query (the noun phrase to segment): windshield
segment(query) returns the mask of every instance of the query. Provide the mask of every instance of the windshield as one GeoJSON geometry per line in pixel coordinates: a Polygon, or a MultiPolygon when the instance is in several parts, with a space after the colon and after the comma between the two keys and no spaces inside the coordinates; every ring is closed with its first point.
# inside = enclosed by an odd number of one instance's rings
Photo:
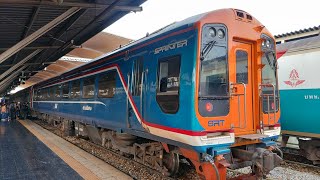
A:
{"type": "Polygon", "coordinates": [[[226,96],[227,94],[227,87],[226,83],[227,79],[227,66],[226,62],[227,56],[227,52],[226,47],[213,45],[213,47],[207,52],[206,53],[201,62],[200,80],[199,95],[200,99],[202,97],[226,96]]]}
{"type": "Polygon", "coordinates": [[[262,84],[269,84],[276,85],[276,61],[274,57],[274,53],[272,52],[268,52],[270,53],[264,53],[262,57],[262,84]]]}
{"type": "Polygon", "coordinates": [[[266,86],[262,86],[263,102],[263,110],[265,113],[270,112],[274,112],[274,110],[278,111],[279,103],[279,98],[278,100],[279,92],[278,94],[277,75],[277,65],[274,52],[264,52],[262,56],[262,83],[266,86]],[[275,95],[276,103],[274,103],[274,98],[273,94],[275,89],[275,95]],[[274,90],[273,88],[271,85],[274,85],[274,90]],[[268,106],[269,103],[269,108],[268,106]]]}

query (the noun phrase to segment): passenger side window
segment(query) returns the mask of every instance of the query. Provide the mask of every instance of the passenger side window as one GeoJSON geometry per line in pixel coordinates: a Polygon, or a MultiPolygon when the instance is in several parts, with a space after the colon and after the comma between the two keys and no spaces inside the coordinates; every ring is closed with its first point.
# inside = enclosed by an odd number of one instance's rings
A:
{"type": "Polygon", "coordinates": [[[53,100],[54,94],[54,88],[53,87],[49,87],[48,90],[48,100],[53,100]]]}
{"type": "Polygon", "coordinates": [[[91,76],[86,78],[83,80],[83,98],[92,98],[94,97],[95,85],[95,76],[91,76]]]}
{"type": "Polygon", "coordinates": [[[80,79],[73,81],[72,83],[70,97],[73,98],[80,98],[80,79]]]}
{"type": "Polygon", "coordinates": [[[60,84],[56,86],[55,87],[55,99],[60,99],[61,97],[61,89],[62,85],[60,84]]]}
{"type": "Polygon", "coordinates": [[[68,83],[64,83],[62,86],[62,98],[67,99],[69,98],[69,83],[67,82],[68,83]]]}
{"type": "Polygon", "coordinates": [[[99,75],[98,88],[98,97],[101,98],[112,98],[114,96],[116,87],[116,71],[113,71],[105,73],[99,75]]]}
{"type": "Polygon", "coordinates": [[[48,98],[48,89],[46,88],[47,89],[42,89],[42,93],[43,95],[42,94],[43,100],[47,100],[48,98]]]}
{"type": "Polygon", "coordinates": [[[158,69],[158,77],[157,94],[156,99],[163,112],[173,114],[177,112],[179,108],[179,99],[180,77],[180,67],[181,59],[180,55],[176,56],[173,56],[165,58],[159,60],[158,69]]]}

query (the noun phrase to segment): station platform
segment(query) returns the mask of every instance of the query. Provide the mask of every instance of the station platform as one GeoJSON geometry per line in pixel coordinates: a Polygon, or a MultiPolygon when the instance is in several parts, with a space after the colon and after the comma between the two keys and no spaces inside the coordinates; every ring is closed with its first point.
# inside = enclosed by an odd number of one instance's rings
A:
{"type": "Polygon", "coordinates": [[[19,179],[92,179],[123,180],[132,179],[132,178],[101,160],[79,148],[68,142],[29,120],[22,121],[18,121],[0,122],[0,180],[19,179]]]}

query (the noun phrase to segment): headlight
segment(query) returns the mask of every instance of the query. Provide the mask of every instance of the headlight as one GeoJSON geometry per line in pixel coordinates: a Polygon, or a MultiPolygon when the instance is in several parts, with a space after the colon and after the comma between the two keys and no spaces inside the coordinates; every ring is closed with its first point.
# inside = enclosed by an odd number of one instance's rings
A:
{"type": "Polygon", "coordinates": [[[218,37],[221,39],[224,38],[225,34],[223,30],[221,29],[219,29],[217,35],[218,33],[218,37]]]}
{"type": "Polygon", "coordinates": [[[209,31],[209,33],[208,33],[210,37],[215,37],[216,35],[216,29],[214,28],[210,28],[209,31]]]}
{"type": "Polygon", "coordinates": [[[264,47],[265,47],[266,44],[264,39],[261,44],[263,48],[264,47]]]}
{"type": "Polygon", "coordinates": [[[266,40],[266,47],[269,48],[270,48],[270,43],[271,45],[270,40],[266,40]]]}

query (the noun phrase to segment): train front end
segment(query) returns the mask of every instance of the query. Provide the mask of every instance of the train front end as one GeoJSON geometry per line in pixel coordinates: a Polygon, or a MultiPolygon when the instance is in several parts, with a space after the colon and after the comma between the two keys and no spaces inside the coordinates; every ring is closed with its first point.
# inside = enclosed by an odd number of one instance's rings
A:
{"type": "MultiPolygon", "coordinates": [[[[204,155],[204,159],[211,160],[219,170],[222,175],[224,168],[237,169],[242,167],[251,166],[254,174],[258,176],[263,176],[270,172],[274,167],[278,166],[282,159],[277,155],[281,153],[276,146],[275,141],[280,134],[280,126],[278,122],[280,114],[279,103],[279,94],[277,78],[277,65],[275,55],[275,41],[273,37],[269,32],[262,24],[249,14],[243,11],[234,9],[224,9],[209,13],[202,18],[197,24],[199,30],[198,49],[198,53],[196,66],[195,105],[195,114],[196,118],[207,133],[206,146],[210,142],[220,142],[217,144],[213,144],[204,155]]],[[[213,180],[218,177],[211,174],[213,180]]]]}

